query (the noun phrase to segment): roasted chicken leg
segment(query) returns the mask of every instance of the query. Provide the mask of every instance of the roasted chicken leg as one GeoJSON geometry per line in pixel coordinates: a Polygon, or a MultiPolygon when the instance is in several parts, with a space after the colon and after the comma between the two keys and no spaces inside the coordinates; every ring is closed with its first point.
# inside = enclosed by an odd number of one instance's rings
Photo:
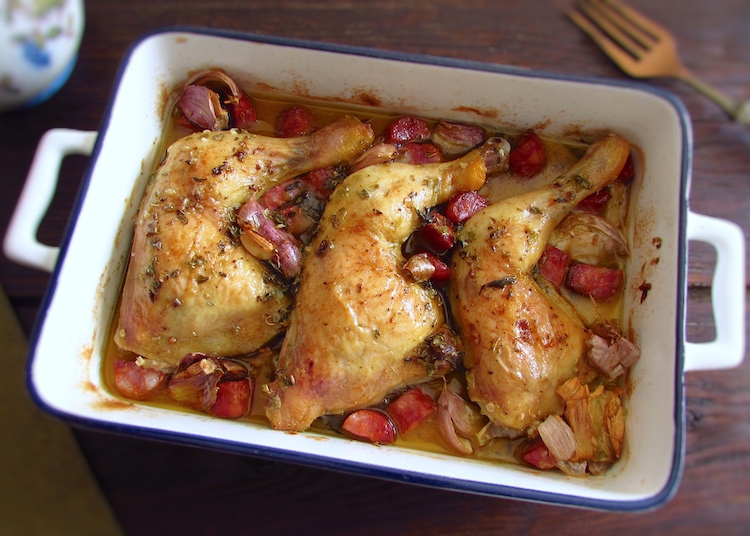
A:
{"type": "Polygon", "coordinates": [[[447,330],[443,304],[435,292],[412,279],[404,268],[402,244],[420,224],[420,214],[460,192],[479,189],[484,183],[488,169],[507,169],[508,141],[493,139],[461,158],[447,163],[417,165],[390,163],[369,166],[347,177],[330,198],[319,225],[317,233],[307,250],[295,305],[281,350],[274,381],[264,387],[269,397],[266,413],[275,429],[298,431],[306,429],[316,418],[326,414],[336,414],[377,403],[394,389],[426,380],[441,365],[422,357],[426,345],[440,348],[452,334],[447,330]]]}
{"type": "Polygon", "coordinates": [[[462,246],[453,258],[449,300],[464,346],[469,395],[496,426],[520,430],[532,428],[549,415],[562,413],[564,404],[555,389],[575,375],[578,362],[586,352],[586,330],[576,314],[550,289],[538,284],[532,273],[554,228],[579,201],[616,179],[630,152],[629,142],[615,135],[611,135],[591,146],[583,158],[549,186],[497,202],[474,215],[459,233],[462,246]]]}
{"type": "Polygon", "coordinates": [[[236,210],[252,196],[258,196],[274,185],[311,170],[348,162],[373,143],[372,127],[347,116],[309,136],[285,139],[262,136],[239,130],[195,133],[173,143],[149,184],[136,219],[130,261],[124,285],[119,323],[114,338],[119,347],[149,358],[176,364],[188,353],[199,352],[219,356],[238,355],[254,351],[282,330],[292,299],[285,282],[273,268],[254,257],[239,243],[236,210]]]}

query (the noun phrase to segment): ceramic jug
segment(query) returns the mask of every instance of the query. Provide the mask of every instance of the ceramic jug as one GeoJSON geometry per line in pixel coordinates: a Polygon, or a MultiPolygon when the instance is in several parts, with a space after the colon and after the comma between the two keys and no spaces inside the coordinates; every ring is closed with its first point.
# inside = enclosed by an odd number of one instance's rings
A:
{"type": "Polygon", "coordinates": [[[67,81],[74,67],[84,28],[84,9],[83,0],[0,0],[0,112],[36,105],[48,99],[67,81]]]}

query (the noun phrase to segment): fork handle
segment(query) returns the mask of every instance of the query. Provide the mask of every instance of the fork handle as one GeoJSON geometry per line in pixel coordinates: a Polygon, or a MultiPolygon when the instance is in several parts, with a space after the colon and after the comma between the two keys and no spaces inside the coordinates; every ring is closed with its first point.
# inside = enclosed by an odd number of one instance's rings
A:
{"type": "Polygon", "coordinates": [[[680,75],[681,79],[706,96],[712,99],[723,108],[730,117],[738,122],[745,124],[750,125],[750,101],[739,102],[735,100],[716,88],[708,84],[696,76],[691,72],[687,70],[680,75]]]}

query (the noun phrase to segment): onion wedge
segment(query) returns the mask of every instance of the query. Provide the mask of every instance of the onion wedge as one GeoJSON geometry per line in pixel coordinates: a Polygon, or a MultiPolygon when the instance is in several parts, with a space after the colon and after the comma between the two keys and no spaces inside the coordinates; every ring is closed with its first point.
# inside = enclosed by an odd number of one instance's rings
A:
{"type": "Polygon", "coordinates": [[[563,461],[569,460],[576,453],[576,442],[574,434],[570,426],[558,415],[549,415],[538,427],[538,431],[542,439],[552,455],[558,460],[563,461]]]}

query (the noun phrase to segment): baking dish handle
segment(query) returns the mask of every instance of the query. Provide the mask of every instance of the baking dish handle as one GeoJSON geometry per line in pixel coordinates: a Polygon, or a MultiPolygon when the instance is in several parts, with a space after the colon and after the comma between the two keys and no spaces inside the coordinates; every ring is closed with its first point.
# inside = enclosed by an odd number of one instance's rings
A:
{"type": "Polygon", "coordinates": [[[745,350],[745,244],[744,235],[740,227],[731,222],[700,214],[689,212],[687,222],[687,239],[711,244],[716,250],[716,267],[712,284],[712,305],[716,328],[716,337],[713,341],[702,343],[685,342],[684,371],[724,369],[738,366],[744,360],[745,350]]]}
{"type": "Polygon", "coordinates": [[[51,129],[43,135],[37,148],[28,176],[9,224],[3,244],[5,256],[19,264],[49,272],[53,272],[60,248],[40,243],[37,238],[37,231],[56,191],[61,163],[66,156],[74,154],[90,155],[96,140],[97,132],[83,131],[67,129],[51,129]]]}

